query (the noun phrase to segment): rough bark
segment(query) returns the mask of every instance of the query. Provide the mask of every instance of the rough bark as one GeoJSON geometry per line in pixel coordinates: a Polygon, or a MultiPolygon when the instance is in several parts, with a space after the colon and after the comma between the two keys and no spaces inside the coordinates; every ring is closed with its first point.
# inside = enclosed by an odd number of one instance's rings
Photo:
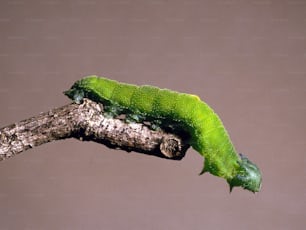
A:
{"type": "Polygon", "coordinates": [[[13,156],[28,149],[51,141],[74,137],[82,140],[99,142],[106,145],[111,148],[117,148],[129,151],[135,151],[157,156],[159,157],[178,160],[184,157],[185,153],[189,146],[182,138],[174,134],[168,133],[162,130],[154,131],[144,124],[138,123],[128,123],[118,118],[108,118],[103,115],[103,106],[85,98],[82,104],[77,104],[73,103],[50,111],[28,119],[19,122],[0,129],[0,161],[13,156]]]}

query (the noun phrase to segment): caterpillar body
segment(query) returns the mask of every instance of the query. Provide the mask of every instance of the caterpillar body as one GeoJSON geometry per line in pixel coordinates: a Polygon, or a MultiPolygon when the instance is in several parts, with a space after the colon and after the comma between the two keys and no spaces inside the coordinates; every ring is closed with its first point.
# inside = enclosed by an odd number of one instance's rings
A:
{"type": "Polygon", "coordinates": [[[94,76],[89,76],[75,82],[73,86],[65,93],[68,97],[78,102],[84,97],[104,104],[111,111],[119,111],[127,114],[134,115],[140,119],[150,121],[160,125],[163,129],[167,126],[172,127],[187,134],[190,145],[205,158],[203,169],[201,173],[208,172],[216,176],[226,179],[230,186],[230,192],[234,186],[240,186],[245,189],[255,192],[259,192],[261,185],[261,174],[258,167],[242,154],[238,155],[222,122],[216,113],[203,101],[198,96],[155,87],[146,85],[138,86],[119,82],[105,78],[94,76]]]}

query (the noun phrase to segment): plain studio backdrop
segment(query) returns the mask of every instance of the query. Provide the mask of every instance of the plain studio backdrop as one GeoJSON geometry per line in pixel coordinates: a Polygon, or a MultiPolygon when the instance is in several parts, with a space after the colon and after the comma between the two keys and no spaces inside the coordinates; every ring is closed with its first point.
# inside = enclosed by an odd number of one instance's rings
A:
{"type": "Polygon", "coordinates": [[[61,93],[85,75],[95,74],[134,84],[149,84],[198,95],[215,109],[222,119],[238,152],[243,152],[261,168],[263,176],[262,190],[256,195],[236,187],[230,195],[226,181],[208,174],[199,176],[203,163],[202,157],[190,148],[183,161],[173,161],[140,154],[108,149],[104,145],[72,139],[49,143],[27,151],[15,157],[0,163],[0,230],[23,229],[173,229],[180,230],[229,229],[304,229],[306,209],[306,121],[306,2],[302,0],[258,0],[242,1],[236,0],[186,1],[149,0],[72,1],[48,0],[1,0],[0,7],[0,125],[2,127],[71,102],[61,93]]]}

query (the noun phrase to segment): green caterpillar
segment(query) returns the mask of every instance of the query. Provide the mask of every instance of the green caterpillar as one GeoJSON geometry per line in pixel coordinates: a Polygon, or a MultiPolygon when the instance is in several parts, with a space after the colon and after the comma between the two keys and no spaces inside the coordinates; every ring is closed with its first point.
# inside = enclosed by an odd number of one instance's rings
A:
{"type": "Polygon", "coordinates": [[[226,179],[230,186],[230,192],[234,186],[240,186],[245,189],[255,192],[259,192],[261,185],[261,174],[258,167],[241,154],[238,155],[218,115],[204,102],[196,95],[187,94],[145,85],[139,86],[122,83],[112,80],[95,76],[90,76],[75,82],[71,89],[65,92],[68,97],[79,102],[85,97],[104,104],[107,111],[116,114],[122,113],[129,114],[138,120],[145,120],[156,124],[160,127],[165,128],[169,127],[176,131],[186,134],[190,145],[205,158],[203,169],[201,173],[208,172],[216,176],[226,179]]]}

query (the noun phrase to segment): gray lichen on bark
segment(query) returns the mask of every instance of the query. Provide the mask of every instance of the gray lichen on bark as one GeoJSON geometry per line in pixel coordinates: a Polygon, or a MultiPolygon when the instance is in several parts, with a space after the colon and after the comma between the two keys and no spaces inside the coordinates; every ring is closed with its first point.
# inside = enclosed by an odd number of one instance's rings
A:
{"type": "Polygon", "coordinates": [[[117,148],[129,151],[134,151],[165,158],[179,160],[184,156],[189,146],[181,137],[173,133],[168,133],[163,130],[154,130],[142,123],[127,123],[123,120],[118,118],[108,118],[103,115],[103,105],[97,103],[88,99],[84,99],[82,104],[72,103],[68,105],[50,110],[50,111],[5,127],[0,129],[0,161],[11,157],[19,153],[51,141],[74,137],[81,140],[92,141],[104,144],[111,148],[117,148]]]}

